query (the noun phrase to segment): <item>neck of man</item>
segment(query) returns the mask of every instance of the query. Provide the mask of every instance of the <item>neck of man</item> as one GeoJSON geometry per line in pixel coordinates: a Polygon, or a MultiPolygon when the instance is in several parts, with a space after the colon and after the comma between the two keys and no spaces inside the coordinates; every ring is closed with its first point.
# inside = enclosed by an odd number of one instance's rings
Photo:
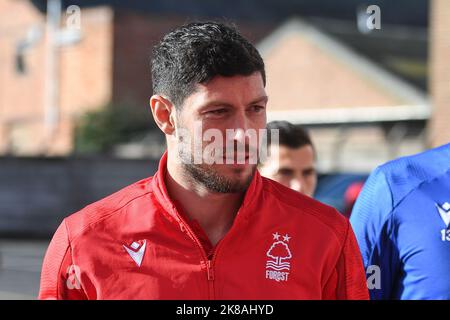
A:
{"type": "Polygon", "coordinates": [[[220,193],[212,192],[192,178],[189,173],[185,171],[179,163],[175,163],[174,159],[171,159],[170,152],[167,163],[167,171],[165,180],[167,191],[171,199],[181,206],[188,219],[194,219],[199,223],[214,247],[226,234],[232,226],[235,217],[242,203],[245,192],[235,193],[220,193]]]}

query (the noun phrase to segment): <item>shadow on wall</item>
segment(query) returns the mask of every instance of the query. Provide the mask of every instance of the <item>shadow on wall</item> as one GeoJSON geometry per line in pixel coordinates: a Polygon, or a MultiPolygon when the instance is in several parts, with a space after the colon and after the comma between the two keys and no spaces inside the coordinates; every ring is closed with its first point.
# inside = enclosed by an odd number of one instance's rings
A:
{"type": "Polygon", "coordinates": [[[100,199],[134,182],[153,175],[157,168],[159,159],[135,160],[114,159],[102,157],[80,158],[0,158],[0,237],[51,237],[63,218],[91,203],[100,199]]]}

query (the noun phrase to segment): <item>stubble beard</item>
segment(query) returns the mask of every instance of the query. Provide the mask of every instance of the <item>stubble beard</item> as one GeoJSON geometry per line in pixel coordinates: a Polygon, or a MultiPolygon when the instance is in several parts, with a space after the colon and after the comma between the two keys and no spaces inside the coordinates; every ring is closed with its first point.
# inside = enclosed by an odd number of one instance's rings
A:
{"type": "Polygon", "coordinates": [[[256,165],[252,166],[252,171],[245,180],[235,179],[229,178],[218,172],[212,168],[212,165],[200,164],[186,163],[182,162],[183,170],[195,183],[206,188],[208,191],[216,193],[237,193],[246,191],[250,185],[256,171],[256,165]]]}

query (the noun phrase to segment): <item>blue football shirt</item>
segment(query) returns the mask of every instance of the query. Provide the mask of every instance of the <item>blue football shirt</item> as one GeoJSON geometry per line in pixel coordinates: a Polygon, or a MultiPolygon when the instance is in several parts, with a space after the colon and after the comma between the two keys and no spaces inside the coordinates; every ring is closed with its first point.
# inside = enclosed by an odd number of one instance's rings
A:
{"type": "Polygon", "coordinates": [[[380,166],[371,173],[354,207],[350,220],[359,244],[365,267],[369,272],[371,288],[370,293],[372,299],[450,299],[450,144],[448,144],[416,155],[397,159],[380,166]],[[377,269],[369,266],[379,267],[377,276],[377,269]]]}

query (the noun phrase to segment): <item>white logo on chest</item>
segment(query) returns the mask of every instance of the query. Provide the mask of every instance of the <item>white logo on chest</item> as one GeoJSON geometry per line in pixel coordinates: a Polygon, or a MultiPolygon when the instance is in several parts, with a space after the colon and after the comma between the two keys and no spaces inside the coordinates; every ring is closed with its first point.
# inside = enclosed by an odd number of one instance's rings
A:
{"type": "Polygon", "coordinates": [[[123,245],[123,246],[130,256],[139,267],[140,267],[142,262],[146,247],[146,240],[145,240],[137,242],[133,242],[129,247],[125,245],[123,245]]]}
{"type": "Polygon", "coordinates": [[[441,230],[441,240],[445,242],[450,242],[450,232],[449,228],[450,222],[450,204],[447,202],[443,203],[445,204],[440,205],[436,203],[436,207],[438,210],[440,216],[446,226],[446,228],[441,230]]]}
{"type": "Polygon", "coordinates": [[[441,206],[437,204],[436,205],[436,206],[441,217],[447,227],[449,226],[450,222],[450,204],[447,202],[441,206]]]}
{"type": "Polygon", "coordinates": [[[291,237],[287,234],[280,239],[281,235],[277,232],[273,234],[273,238],[274,242],[266,253],[267,257],[272,259],[267,260],[266,265],[266,279],[274,280],[278,282],[283,281],[288,281],[289,273],[291,266],[289,261],[292,257],[292,254],[289,248],[288,243],[291,237]]]}

